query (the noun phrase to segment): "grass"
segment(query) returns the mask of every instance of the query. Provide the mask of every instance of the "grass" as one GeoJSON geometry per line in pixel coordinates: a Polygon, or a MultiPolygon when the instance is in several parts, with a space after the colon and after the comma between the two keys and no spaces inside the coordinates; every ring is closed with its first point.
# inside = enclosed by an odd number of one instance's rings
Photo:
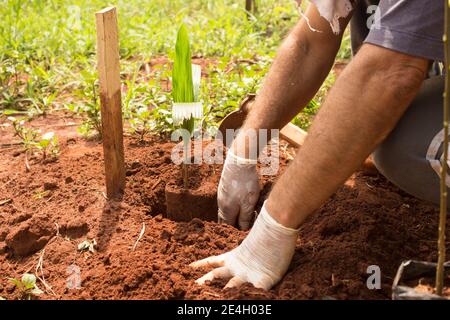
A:
{"type": "Polygon", "coordinates": [[[33,274],[25,273],[20,280],[19,280],[15,278],[9,278],[9,280],[18,290],[20,295],[20,299],[22,299],[31,300],[33,297],[44,293],[43,291],[39,289],[36,283],[36,276],[33,274]]]}
{"type": "Polygon", "coordinates": [[[36,153],[41,155],[42,161],[50,161],[54,160],[58,157],[59,151],[58,141],[56,137],[53,132],[48,132],[42,135],[41,134],[40,130],[38,130],[25,126],[25,119],[18,118],[14,117],[8,117],[9,123],[6,124],[12,126],[14,131],[14,135],[20,139],[20,143],[24,151],[28,154],[36,153]]]}
{"type": "MultiPolygon", "coordinates": [[[[258,0],[258,13],[247,18],[244,8],[244,1],[192,0],[113,1],[61,0],[0,0],[0,43],[0,112],[6,115],[19,112],[25,113],[29,116],[44,115],[55,110],[71,110],[86,119],[81,129],[87,136],[93,131],[99,131],[99,119],[95,61],[95,32],[94,13],[111,4],[118,7],[119,18],[122,77],[124,85],[123,100],[124,115],[127,120],[133,122],[137,114],[145,114],[144,109],[150,112],[143,122],[147,129],[161,132],[173,130],[170,115],[170,93],[166,84],[170,76],[169,63],[153,68],[150,80],[140,72],[145,64],[155,57],[166,56],[173,61],[177,28],[183,22],[188,26],[193,56],[214,59],[217,63],[209,66],[207,81],[203,81],[202,98],[205,103],[205,115],[204,124],[216,125],[216,120],[237,107],[239,102],[246,94],[256,92],[266,72],[281,41],[300,17],[293,1],[277,0],[258,0]]],[[[349,59],[348,38],[339,54],[339,59],[349,59]]],[[[320,106],[320,96],[307,112],[314,114],[320,106]]],[[[297,122],[306,128],[309,123],[308,118],[297,122]]]]}

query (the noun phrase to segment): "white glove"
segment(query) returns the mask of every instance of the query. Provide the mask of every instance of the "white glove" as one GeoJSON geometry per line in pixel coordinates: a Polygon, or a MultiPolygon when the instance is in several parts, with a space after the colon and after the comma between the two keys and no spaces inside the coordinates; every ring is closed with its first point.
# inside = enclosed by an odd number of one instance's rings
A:
{"type": "Polygon", "coordinates": [[[207,267],[215,267],[217,268],[197,280],[196,283],[201,285],[216,278],[232,278],[225,287],[226,288],[238,286],[246,282],[252,283],[256,287],[268,290],[276,284],[285,274],[293,257],[299,230],[291,229],[283,226],[274,220],[267,211],[264,205],[253,227],[244,241],[236,248],[229,252],[218,256],[214,256],[192,263],[190,266],[194,268],[207,267]]]}
{"type": "MultiPolygon", "coordinates": [[[[310,2],[314,4],[317,8],[321,16],[329,22],[332,29],[335,34],[340,34],[340,28],[339,19],[347,17],[349,13],[353,10],[353,6],[351,0],[310,0],[310,2]]],[[[298,5],[300,8],[302,0],[297,0],[298,5]]]]}
{"type": "Polygon", "coordinates": [[[218,206],[219,210],[218,214],[219,222],[223,222],[228,224],[235,225],[237,219],[239,227],[243,230],[248,230],[254,214],[254,208],[259,198],[260,188],[258,176],[256,169],[256,160],[245,159],[234,155],[230,148],[226,158],[218,188],[218,206]]]}
{"type": "Polygon", "coordinates": [[[347,17],[348,15],[353,9],[352,3],[348,0],[311,0],[311,2],[315,4],[322,17],[329,21],[332,29],[335,34],[340,34],[340,28],[339,19],[347,17]]]}

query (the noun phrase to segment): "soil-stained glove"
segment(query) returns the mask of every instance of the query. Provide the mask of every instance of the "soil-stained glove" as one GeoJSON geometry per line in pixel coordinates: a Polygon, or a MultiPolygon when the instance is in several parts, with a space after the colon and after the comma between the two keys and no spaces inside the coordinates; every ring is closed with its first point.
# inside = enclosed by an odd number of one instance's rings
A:
{"type": "Polygon", "coordinates": [[[218,218],[219,222],[235,225],[237,220],[239,228],[243,230],[248,230],[254,214],[254,208],[258,200],[260,191],[259,179],[256,168],[256,160],[245,159],[234,155],[230,148],[226,158],[218,188],[218,209],[219,207],[218,218]]]}
{"type": "MultiPolygon", "coordinates": [[[[353,10],[353,6],[351,0],[310,0],[311,3],[315,4],[321,16],[329,22],[332,29],[335,34],[340,34],[340,28],[339,19],[347,17],[349,13],[353,10]]],[[[302,0],[297,0],[298,5],[301,5],[302,0]]]]}
{"type": "Polygon", "coordinates": [[[268,290],[281,280],[288,268],[293,256],[299,231],[285,227],[274,220],[267,211],[264,205],[253,227],[244,241],[236,248],[229,252],[218,256],[214,256],[192,263],[191,267],[195,268],[206,267],[215,267],[217,268],[197,280],[196,283],[201,285],[216,278],[231,278],[227,284],[226,288],[238,286],[246,282],[252,283],[256,287],[268,290]]]}

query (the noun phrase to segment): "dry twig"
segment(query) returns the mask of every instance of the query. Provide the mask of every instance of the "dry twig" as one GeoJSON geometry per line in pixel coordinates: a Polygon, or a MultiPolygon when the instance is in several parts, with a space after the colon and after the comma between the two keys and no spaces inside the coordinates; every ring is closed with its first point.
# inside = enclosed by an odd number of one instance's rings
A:
{"type": "Polygon", "coordinates": [[[0,206],[7,204],[13,201],[12,200],[12,199],[9,198],[1,201],[0,202],[0,206]]]}
{"type": "Polygon", "coordinates": [[[46,283],[43,271],[43,259],[45,251],[45,248],[44,248],[41,253],[37,264],[35,270],[35,275],[38,280],[40,280],[46,289],[46,291],[50,292],[52,295],[56,295],[51,286],[46,283]],[[39,275],[39,270],[41,274],[41,276],[39,276],[39,275]]]}
{"type": "Polygon", "coordinates": [[[135,243],[132,249],[133,252],[136,248],[138,243],[141,239],[143,236],[145,232],[145,223],[143,222],[142,228],[138,238],[135,243]]]}

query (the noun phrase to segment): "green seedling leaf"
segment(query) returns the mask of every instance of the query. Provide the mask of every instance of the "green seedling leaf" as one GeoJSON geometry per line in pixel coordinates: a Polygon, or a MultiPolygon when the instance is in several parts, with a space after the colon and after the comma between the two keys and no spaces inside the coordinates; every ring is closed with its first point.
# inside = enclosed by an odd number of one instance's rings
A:
{"type": "Polygon", "coordinates": [[[174,102],[194,102],[194,91],[192,77],[192,70],[190,46],[188,33],[185,25],[183,23],[178,30],[175,53],[175,58],[172,75],[172,94],[174,102]]]}
{"type": "Polygon", "coordinates": [[[141,110],[143,109],[139,110],[138,115],[141,119],[144,119],[149,117],[150,116],[150,112],[147,110],[141,110]]]}
{"type": "Polygon", "coordinates": [[[37,199],[41,199],[49,195],[50,193],[50,191],[48,190],[44,191],[37,191],[37,192],[33,194],[33,198],[39,200],[37,199]]]}
{"type": "MultiPolygon", "coordinates": [[[[182,24],[178,32],[177,37],[175,53],[175,58],[172,76],[172,91],[173,101],[176,103],[186,103],[195,102],[199,95],[200,81],[198,78],[201,76],[200,66],[193,67],[191,60],[190,44],[189,37],[186,26],[182,24]],[[195,76],[195,88],[194,85],[194,74],[195,76]]],[[[188,130],[191,134],[193,132],[195,124],[195,120],[192,116],[183,120],[181,128],[188,130]]]]}
{"type": "Polygon", "coordinates": [[[47,148],[50,143],[50,140],[40,140],[38,143],[39,147],[41,147],[43,149],[47,148]]]}
{"type": "Polygon", "coordinates": [[[11,109],[8,109],[0,111],[0,114],[9,115],[21,114],[25,114],[28,112],[24,111],[17,110],[11,109]]]}
{"type": "Polygon", "coordinates": [[[33,274],[31,274],[25,273],[22,277],[21,281],[25,289],[27,290],[35,288],[36,284],[36,276],[33,274]]]}
{"type": "Polygon", "coordinates": [[[24,289],[23,288],[23,286],[22,282],[15,278],[9,278],[8,280],[13,284],[20,290],[24,289]]]}
{"type": "Polygon", "coordinates": [[[36,282],[36,277],[34,274],[24,273],[20,281],[18,279],[14,278],[9,278],[9,281],[14,284],[19,291],[20,291],[22,298],[32,299],[31,298],[32,295],[39,295],[45,293],[37,287],[36,282]]]}

